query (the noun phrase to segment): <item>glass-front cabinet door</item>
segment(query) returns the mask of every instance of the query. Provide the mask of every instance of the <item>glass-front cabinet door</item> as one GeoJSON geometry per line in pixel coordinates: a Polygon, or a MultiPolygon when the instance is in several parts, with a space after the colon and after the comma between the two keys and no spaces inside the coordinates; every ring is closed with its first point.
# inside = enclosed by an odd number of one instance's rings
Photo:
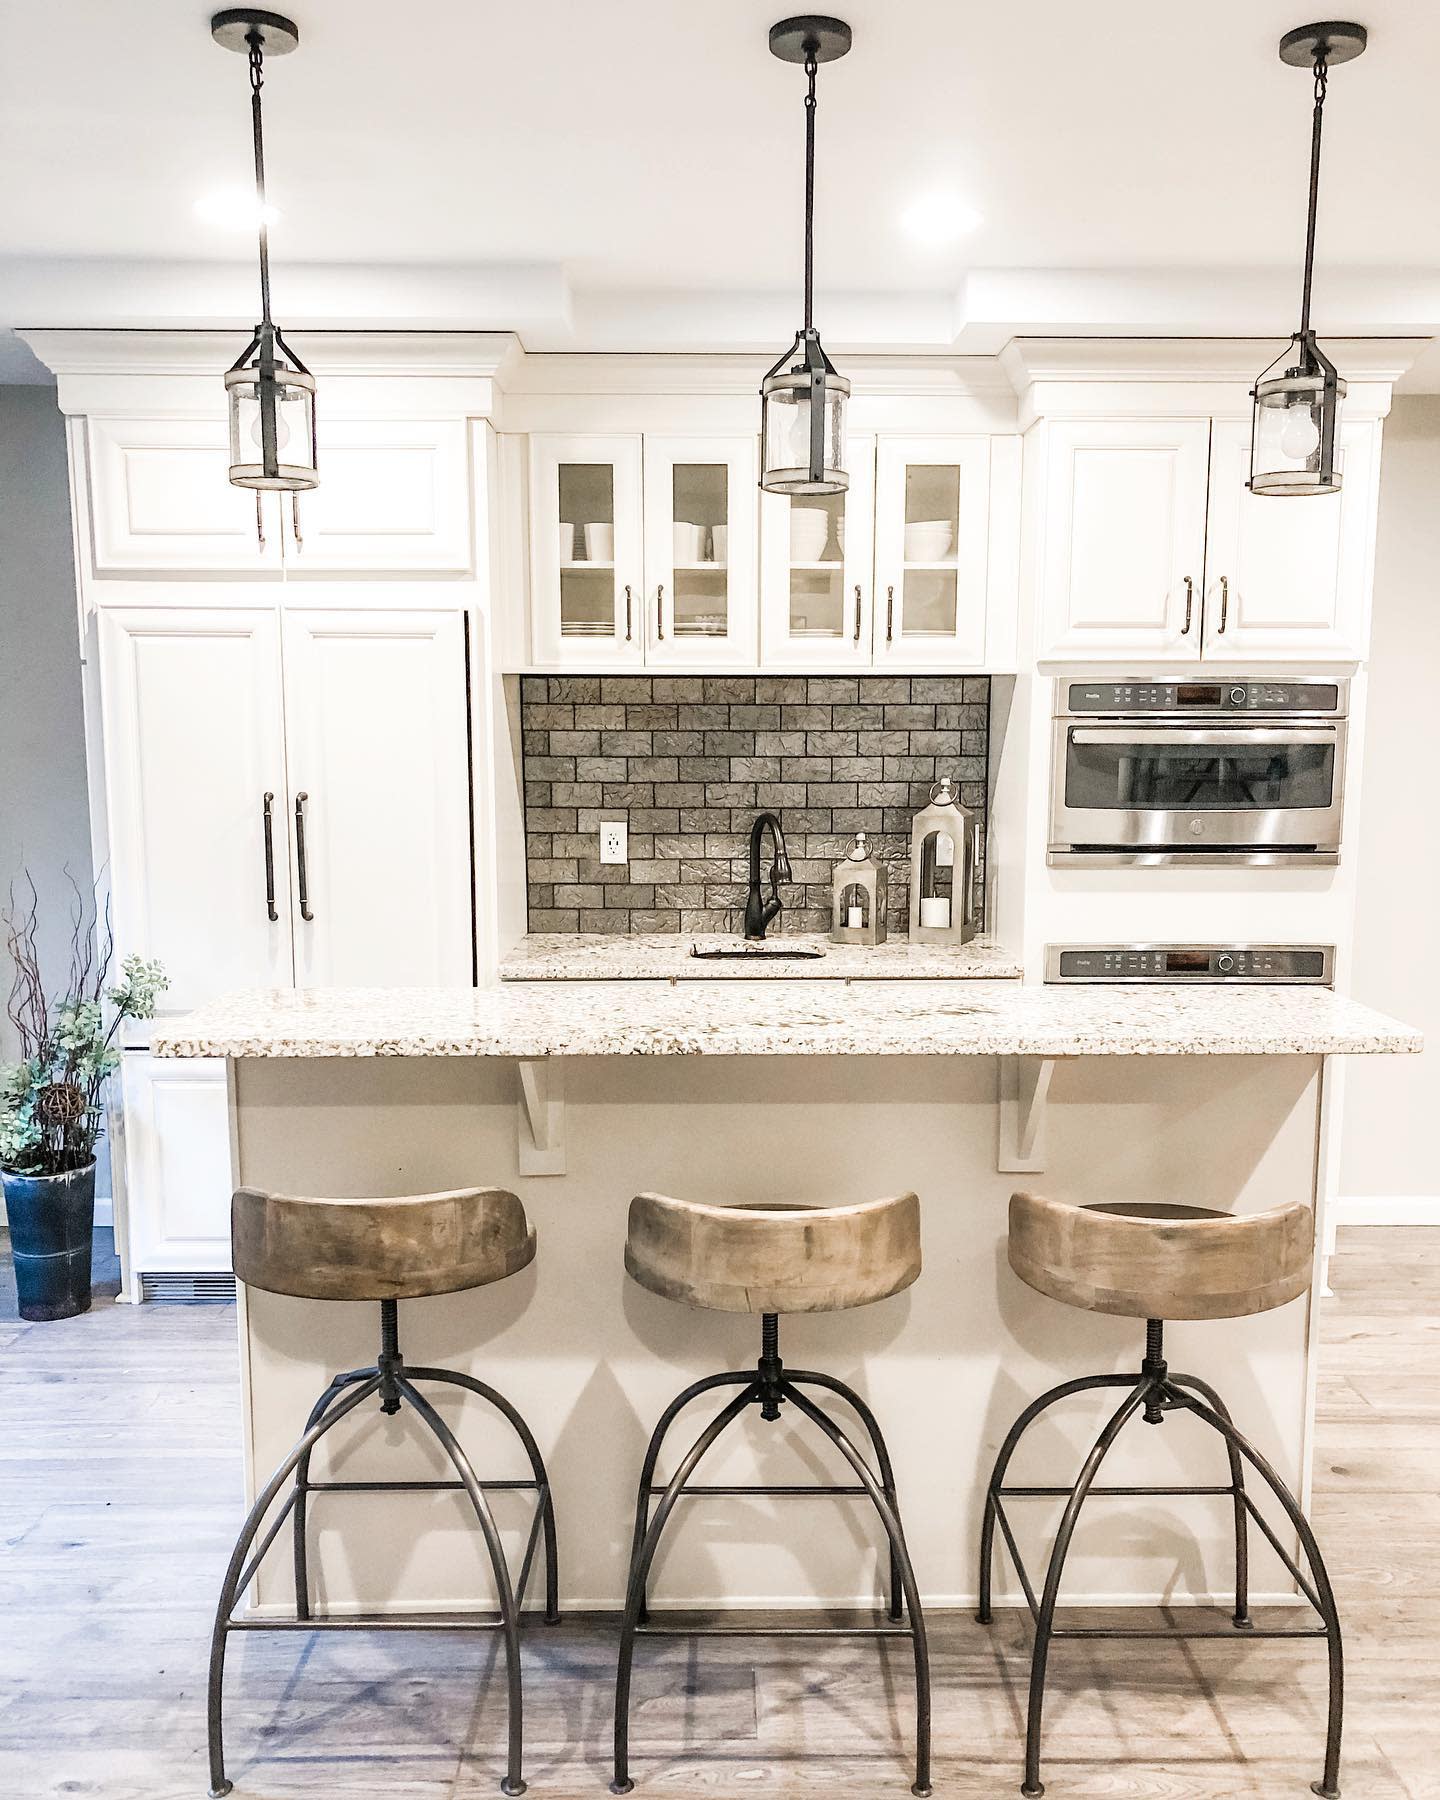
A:
{"type": "Polygon", "coordinates": [[[756,537],[757,449],[753,436],[673,437],[647,434],[644,441],[645,591],[644,600],[645,653],[648,664],[754,666],[756,647],[756,537]]]}
{"type": "Polygon", "coordinates": [[[986,436],[919,438],[880,438],[876,463],[874,663],[901,667],[982,665],[985,655],[991,442],[986,436]]]}
{"type": "Polygon", "coordinates": [[[873,599],[874,438],[857,436],[846,439],[850,486],[845,493],[826,496],[761,495],[761,625],[763,666],[813,669],[867,667],[871,659],[873,599]]]}
{"type": "Polygon", "coordinates": [[[645,633],[642,551],[642,441],[640,436],[541,436],[532,439],[531,478],[532,649],[536,663],[577,668],[638,666],[645,658],[645,633]]]}

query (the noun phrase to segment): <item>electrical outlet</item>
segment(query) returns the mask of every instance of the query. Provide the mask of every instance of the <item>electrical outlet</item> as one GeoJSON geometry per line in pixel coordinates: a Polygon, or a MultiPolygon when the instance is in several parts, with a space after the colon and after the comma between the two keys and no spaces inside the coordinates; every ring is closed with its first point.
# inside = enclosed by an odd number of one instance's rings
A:
{"type": "Polygon", "coordinates": [[[628,862],[628,824],[626,820],[602,821],[599,826],[600,842],[599,861],[603,864],[624,864],[628,862]]]}

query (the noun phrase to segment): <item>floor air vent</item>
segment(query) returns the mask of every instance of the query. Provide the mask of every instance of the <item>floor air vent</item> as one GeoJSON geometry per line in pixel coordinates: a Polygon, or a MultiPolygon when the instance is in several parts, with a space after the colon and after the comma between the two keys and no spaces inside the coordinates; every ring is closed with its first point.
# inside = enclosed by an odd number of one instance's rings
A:
{"type": "Polygon", "coordinates": [[[141,1274],[141,1292],[143,1300],[179,1304],[233,1302],[236,1296],[236,1285],[233,1273],[212,1271],[192,1273],[168,1272],[141,1274]]]}

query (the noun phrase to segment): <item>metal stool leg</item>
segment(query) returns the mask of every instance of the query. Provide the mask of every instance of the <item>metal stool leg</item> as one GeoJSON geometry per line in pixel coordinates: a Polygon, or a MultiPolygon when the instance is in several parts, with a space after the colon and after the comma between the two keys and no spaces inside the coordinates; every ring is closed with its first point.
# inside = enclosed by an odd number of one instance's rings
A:
{"type": "Polygon", "coordinates": [[[1107,1455],[1125,1424],[1161,1389],[1161,1384],[1147,1376],[1142,1378],[1112,1415],[1086,1458],[1065,1507],[1053,1546],[1036,1620],[1028,1700],[1025,1769],[1022,1795],[1034,1800],[1045,1792],[1039,1773],[1044,1694],[1050,1641],[1063,1568],[1081,1509],[1107,1455]]]}
{"type": "MultiPolygon", "coordinates": [[[[311,1453],[308,1449],[300,1459],[295,1472],[295,1499],[292,1517],[296,1612],[297,1619],[311,1618],[308,1575],[307,1506],[311,1453]]],[[[364,1379],[378,1378],[378,1367],[372,1367],[337,1375],[317,1401],[310,1414],[305,1428],[307,1432],[319,1421],[335,1398],[346,1387],[364,1379]]]]}
{"type": "Polygon", "coordinates": [[[1266,1459],[1221,1411],[1174,1385],[1168,1384],[1168,1397],[1212,1427],[1243,1457],[1263,1480],[1281,1506],[1298,1537],[1314,1580],[1313,1589],[1301,1578],[1300,1586],[1324,1622],[1328,1657],[1327,1739],[1322,1777],[1311,1784],[1312,1791],[1323,1800],[1339,1800],[1338,1774],[1343,1723],[1343,1647],[1339,1620],[1331,1584],[1314,1533],[1293,1495],[1266,1459]]]}
{"type": "Polygon", "coordinates": [[[1137,1376],[1117,1373],[1076,1378],[1061,1384],[1043,1394],[1027,1406],[1014,1423],[1001,1446],[987,1487],[980,1546],[978,1623],[988,1625],[993,1622],[992,1598],[993,1547],[999,1494],[1010,1462],[1026,1430],[1049,1407],[1077,1393],[1109,1387],[1135,1387],[1137,1376]]]}
{"type": "Polygon", "coordinates": [[[845,1456],[870,1498],[884,1526],[899,1569],[909,1615],[914,1650],[917,1710],[916,1772],[911,1792],[919,1797],[930,1795],[931,1717],[928,1645],[918,1589],[898,1516],[864,1459],[837,1425],[787,1378],[781,1385],[786,1398],[803,1412],[845,1456]]]}
{"type": "Polygon", "coordinates": [[[635,1638],[648,1572],[669,1516],[696,1468],[725,1429],[761,1397],[760,1383],[749,1377],[746,1385],[706,1426],[678,1466],[664,1492],[630,1566],[617,1663],[614,1727],[614,1774],[610,1790],[615,1795],[629,1794],[634,1787],[628,1769],[628,1736],[631,1681],[635,1638]]]}
{"type": "MultiPolygon", "coordinates": [[[[666,1436],[681,1412],[695,1399],[704,1393],[725,1385],[750,1385],[756,1377],[752,1371],[718,1373],[691,1384],[667,1406],[651,1437],[642,1466],[637,1495],[630,1561],[630,1567],[634,1567],[649,1526],[651,1493],[659,1457],[666,1436]]],[[[643,1625],[649,1618],[643,1583],[637,1621],[643,1625]]]]}
{"type": "MultiPolygon", "coordinates": [[[[1232,1441],[1226,1438],[1225,1443],[1233,1492],[1236,1579],[1233,1621],[1237,1629],[1253,1629],[1248,1600],[1248,1516],[1245,1503],[1243,1459],[1232,1441]]],[[[1190,1375],[1169,1373],[1167,1379],[1171,1385],[1194,1390],[1225,1420],[1233,1424],[1231,1414],[1216,1390],[1201,1379],[1190,1375]]]]}
{"type": "MultiPolygon", "coordinates": [[[[526,1421],[512,1403],[497,1391],[475,1377],[455,1371],[407,1366],[406,1375],[409,1381],[430,1381],[459,1387],[474,1393],[500,1412],[518,1436],[529,1460],[537,1486],[545,1549],[546,1584],[545,1623],[559,1623],[557,1543],[553,1495],[538,1445],[526,1421]]],[[[521,1582],[520,1596],[523,1600],[523,1586],[521,1582]]]]}
{"type": "Polygon", "coordinates": [[[257,1554],[247,1562],[247,1555],[274,1500],[308,1452],[338,1421],[380,1389],[379,1376],[365,1380],[331,1407],[302,1437],[272,1476],[248,1514],[232,1552],[222,1587],[212,1632],[207,1692],[207,1725],[211,1800],[230,1794],[233,1784],[225,1777],[223,1745],[223,1684],[225,1651],[230,1617],[238,1598],[283,1523],[286,1514],[282,1510],[257,1554]]]}
{"type": "MultiPolygon", "coordinates": [[[[892,1510],[898,1516],[898,1502],[891,1459],[876,1415],[866,1402],[844,1382],[819,1372],[789,1370],[786,1375],[792,1384],[815,1386],[835,1394],[846,1402],[860,1419],[870,1438],[880,1476],[880,1488],[892,1510]]],[[[892,1543],[890,1550],[887,1617],[898,1623],[903,1617],[903,1584],[899,1556],[892,1543]]]]}
{"type": "Polygon", "coordinates": [[[523,1719],[518,1624],[513,1592],[503,1546],[487,1501],[468,1458],[455,1435],[430,1402],[412,1385],[408,1375],[396,1375],[396,1386],[400,1395],[408,1402],[442,1446],[468,1494],[486,1543],[496,1583],[499,1613],[506,1653],[508,1732],[507,1773],[500,1790],[507,1796],[519,1796],[527,1790],[522,1774],[523,1719]]]}

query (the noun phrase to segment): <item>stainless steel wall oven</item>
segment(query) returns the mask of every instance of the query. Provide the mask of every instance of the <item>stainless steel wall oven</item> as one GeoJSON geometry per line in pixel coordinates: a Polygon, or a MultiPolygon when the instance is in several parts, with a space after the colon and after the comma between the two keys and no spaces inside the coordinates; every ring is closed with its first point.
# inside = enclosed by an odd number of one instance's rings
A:
{"type": "Polygon", "coordinates": [[[1211,864],[1326,865],[1339,859],[1349,684],[1344,678],[1239,678],[1062,680],[1057,687],[1048,861],[1054,865],[1211,864]]]}

